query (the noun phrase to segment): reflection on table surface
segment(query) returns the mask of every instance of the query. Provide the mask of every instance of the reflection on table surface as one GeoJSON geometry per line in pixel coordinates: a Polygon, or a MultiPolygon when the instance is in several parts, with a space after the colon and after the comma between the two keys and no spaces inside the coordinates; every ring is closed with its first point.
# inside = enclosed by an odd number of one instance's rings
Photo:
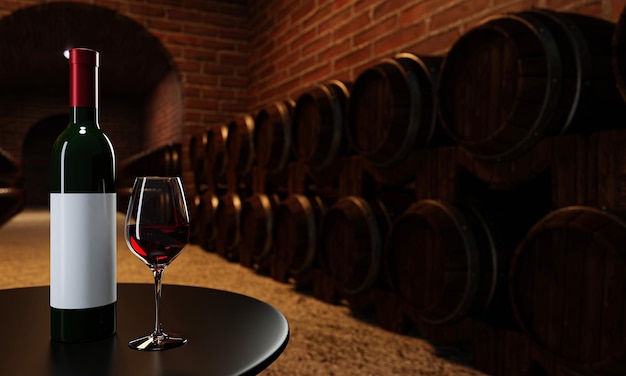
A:
{"type": "Polygon", "coordinates": [[[0,290],[0,320],[3,324],[6,339],[0,342],[0,374],[41,375],[51,374],[56,375],[204,375],[255,374],[267,367],[282,353],[289,339],[289,326],[284,316],[272,306],[253,298],[225,291],[186,286],[164,285],[165,298],[161,308],[161,322],[173,332],[184,334],[190,341],[180,348],[157,352],[143,352],[130,349],[127,344],[129,340],[152,329],[154,311],[153,286],[146,284],[118,284],[118,330],[116,335],[103,340],[81,344],[67,344],[51,341],[49,331],[49,286],[42,287],[0,290]]]}

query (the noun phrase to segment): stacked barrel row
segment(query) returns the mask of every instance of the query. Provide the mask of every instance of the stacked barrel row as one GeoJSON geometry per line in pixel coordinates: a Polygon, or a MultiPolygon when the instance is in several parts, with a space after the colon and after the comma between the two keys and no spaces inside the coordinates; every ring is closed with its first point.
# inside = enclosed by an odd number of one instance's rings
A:
{"type": "Polygon", "coordinates": [[[0,225],[4,224],[8,220],[23,209],[24,203],[24,196],[22,170],[18,162],[6,151],[0,149],[0,225]]]}
{"type": "Polygon", "coordinates": [[[489,17],[459,38],[445,57],[403,53],[381,60],[361,72],[353,83],[334,80],[306,89],[297,99],[274,102],[255,114],[247,114],[194,135],[190,141],[190,156],[196,179],[194,229],[196,241],[206,248],[282,281],[309,288],[317,299],[375,312],[379,325],[402,333],[413,327],[434,343],[472,342],[476,368],[493,375],[553,375],[624,374],[626,369],[626,262],[622,249],[626,237],[624,176],[626,131],[626,98],[621,71],[626,68],[626,20],[616,24],[582,15],[535,9],[489,17]]]}
{"type": "Polygon", "coordinates": [[[181,145],[176,143],[164,145],[135,154],[120,161],[117,176],[117,183],[118,211],[125,213],[126,211],[135,178],[139,176],[180,176],[182,171],[181,162],[181,145]]]}

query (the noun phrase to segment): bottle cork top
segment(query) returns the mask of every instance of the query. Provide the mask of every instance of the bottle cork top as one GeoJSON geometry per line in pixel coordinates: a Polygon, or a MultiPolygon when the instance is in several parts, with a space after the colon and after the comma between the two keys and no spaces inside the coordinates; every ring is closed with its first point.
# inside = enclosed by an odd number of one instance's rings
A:
{"type": "Polygon", "coordinates": [[[94,66],[99,68],[99,52],[92,49],[84,48],[73,48],[69,50],[69,60],[70,64],[85,64],[94,66]]]}
{"type": "Polygon", "coordinates": [[[83,48],[73,48],[69,50],[70,84],[70,107],[98,107],[99,65],[99,53],[93,49],[83,48]]]}

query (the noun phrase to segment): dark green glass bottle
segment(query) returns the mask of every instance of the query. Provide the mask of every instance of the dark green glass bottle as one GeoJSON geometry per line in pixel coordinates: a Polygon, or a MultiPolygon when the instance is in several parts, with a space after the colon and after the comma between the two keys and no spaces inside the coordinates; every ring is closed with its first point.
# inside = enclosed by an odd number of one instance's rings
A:
{"type": "Polygon", "coordinates": [[[117,298],[116,275],[116,223],[115,156],[113,146],[99,126],[98,94],[99,74],[99,52],[90,49],[77,48],[69,50],[70,82],[70,122],[55,142],[52,149],[51,163],[50,211],[51,215],[50,234],[50,282],[51,336],[53,340],[65,342],[85,342],[113,335],[116,331],[116,304],[117,298]]]}

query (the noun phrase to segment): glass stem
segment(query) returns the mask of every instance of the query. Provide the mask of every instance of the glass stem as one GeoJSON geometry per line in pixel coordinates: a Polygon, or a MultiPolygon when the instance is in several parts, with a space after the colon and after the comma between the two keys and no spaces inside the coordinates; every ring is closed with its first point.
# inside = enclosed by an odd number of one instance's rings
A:
{"type": "Polygon", "coordinates": [[[162,339],[163,335],[162,328],[160,320],[160,301],[162,289],[162,278],[163,268],[154,268],[153,271],[155,286],[155,321],[153,335],[152,333],[153,341],[155,342],[162,339]]]}

